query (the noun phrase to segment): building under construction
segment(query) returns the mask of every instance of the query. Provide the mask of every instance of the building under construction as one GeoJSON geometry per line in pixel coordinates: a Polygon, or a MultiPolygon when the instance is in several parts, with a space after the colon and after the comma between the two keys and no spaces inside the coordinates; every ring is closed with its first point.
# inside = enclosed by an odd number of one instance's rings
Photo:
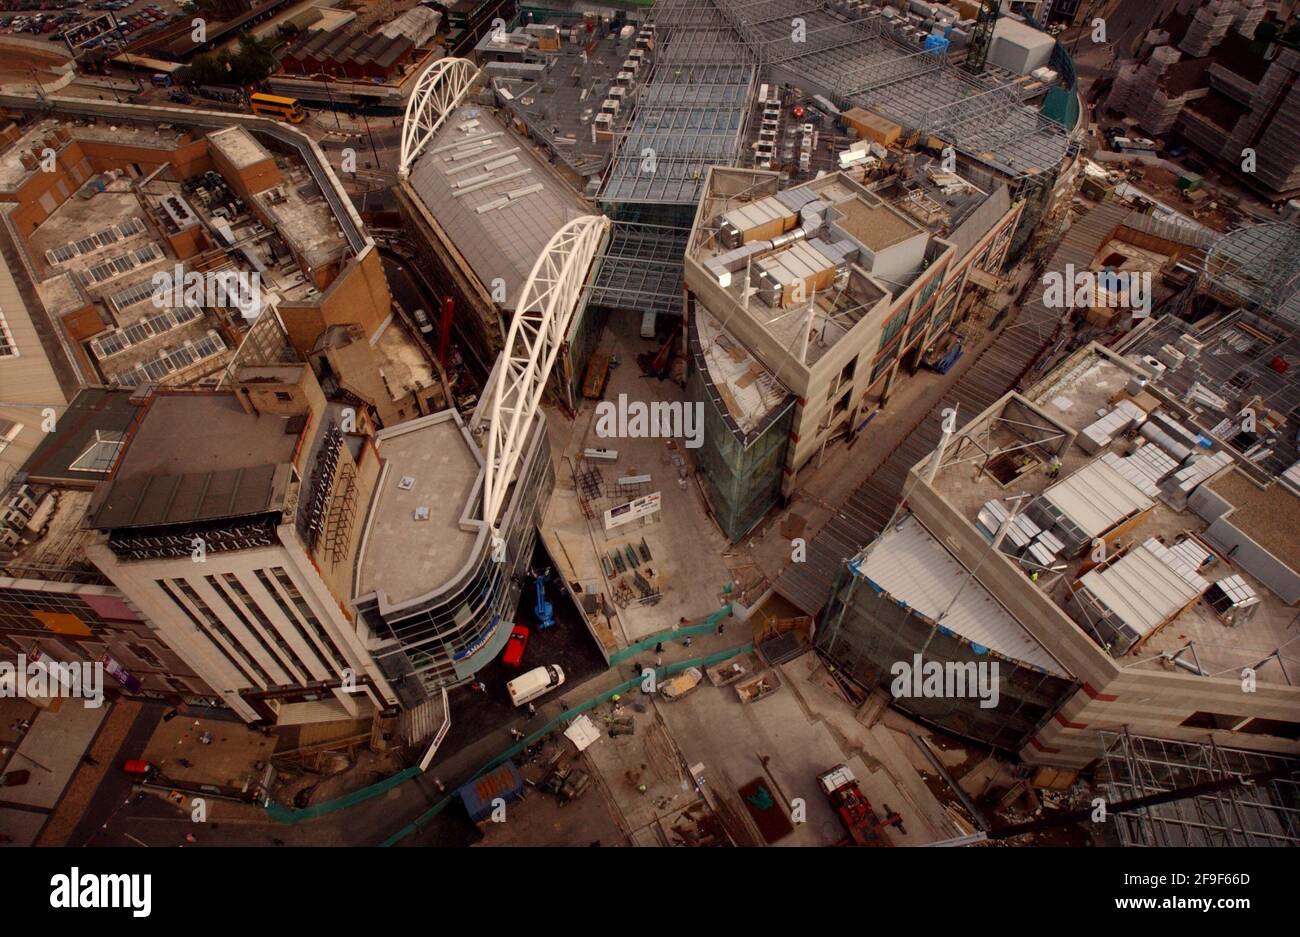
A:
{"type": "Polygon", "coordinates": [[[1028,203],[1012,251],[1016,253],[1064,187],[1058,184],[1077,151],[1069,132],[1078,120],[1071,62],[1059,44],[1050,53],[1052,88],[997,68],[978,75],[958,66],[947,41],[926,42],[930,31],[960,35],[975,24],[921,20],[866,3],[813,6],[793,0],[740,3],[733,0],[659,0],[644,31],[653,45],[653,64],[619,109],[624,129],[599,195],[601,206],[616,223],[610,246],[597,274],[591,300],[598,305],[644,312],[676,311],[681,290],[679,267],[656,263],[647,279],[644,258],[681,254],[709,165],[738,165],[780,170],[787,185],[814,177],[815,151],[824,147],[846,149],[854,136],[837,137],[830,125],[841,114],[858,107],[897,124],[906,138],[941,149],[950,144],[962,162],[970,161],[1006,184],[1013,199],[1028,203]],[[803,41],[791,41],[791,22],[797,18],[804,26],[803,41]],[[818,128],[793,115],[819,121],[818,128]]]}

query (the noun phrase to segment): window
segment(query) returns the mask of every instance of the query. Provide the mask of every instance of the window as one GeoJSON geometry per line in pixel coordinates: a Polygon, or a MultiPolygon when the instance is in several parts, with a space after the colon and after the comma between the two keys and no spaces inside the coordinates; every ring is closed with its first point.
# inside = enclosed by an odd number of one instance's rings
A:
{"type": "Polygon", "coordinates": [[[291,402],[293,398],[291,393],[285,392],[275,392],[275,397],[277,401],[284,402],[291,402]]]}
{"type": "Polygon", "coordinates": [[[1232,730],[1245,721],[1249,717],[1199,711],[1183,721],[1180,725],[1187,727],[1207,729],[1232,730]]]}
{"type": "MultiPolygon", "coordinates": [[[[167,581],[159,579],[154,581],[166,596],[181,612],[184,616],[209,642],[248,684],[255,687],[259,686],[258,682],[252,675],[247,667],[233,655],[231,650],[221,643],[199,620],[167,581]]],[[[234,643],[233,647],[238,650],[246,661],[248,653],[234,643]]],[[[206,610],[209,622],[215,619],[210,610],[206,610]]]]}
{"type": "Polygon", "coordinates": [[[164,662],[148,648],[140,644],[128,644],[127,647],[131,654],[147,666],[159,669],[164,669],[164,662]]]}
{"type": "Polygon", "coordinates": [[[319,621],[312,612],[299,592],[282,568],[274,567],[270,570],[301,614],[301,618],[293,612],[267,576],[264,570],[255,570],[255,574],[265,590],[270,594],[285,618],[292,624],[309,647],[322,647],[328,650],[338,668],[342,670],[348,667],[347,662],[319,621]],[[302,625],[304,621],[313,631],[318,641],[312,642],[302,625]]]}
{"type": "Polygon", "coordinates": [[[18,350],[10,332],[2,309],[0,309],[0,358],[18,356],[18,350]]]}
{"type": "Polygon", "coordinates": [[[897,312],[891,320],[887,323],[882,331],[879,349],[885,349],[893,339],[901,330],[905,324],[909,314],[909,310],[905,307],[897,312]]]}
{"type": "MultiPolygon", "coordinates": [[[[215,576],[209,575],[204,577],[214,592],[222,599],[251,636],[258,640],[269,657],[279,663],[286,673],[301,683],[307,680],[292,663],[295,656],[278,632],[266,620],[260,609],[256,609],[256,615],[265,627],[265,631],[261,631],[253,626],[241,607],[222,586],[215,576]],[[271,647],[268,641],[274,641],[280,653],[271,647]]],[[[224,574],[227,584],[233,577],[229,574],[224,574]]]]}

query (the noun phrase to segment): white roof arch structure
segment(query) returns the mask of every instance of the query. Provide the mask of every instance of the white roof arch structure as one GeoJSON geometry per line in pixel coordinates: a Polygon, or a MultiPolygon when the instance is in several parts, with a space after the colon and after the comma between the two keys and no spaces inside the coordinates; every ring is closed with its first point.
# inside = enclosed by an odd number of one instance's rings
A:
{"type": "Polygon", "coordinates": [[[420,75],[407,104],[402,126],[400,154],[398,172],[399,178],[407,178],[412,165],[447,117],[465,98],[481,72],[471,61],[462,58],[448,57],[434,62],[420,75]]]}
{"type": "Polygon", "coordinates": [[[493,530],[511,479],[515,471],[554,362],[563,343],[589,269],[611,224],[607,217],[589,214],[572,220],[557,231],[540,254],[522,288],[521,298],[508,332],[502,356],[495,369],[489,402],[483,499],[483,519],[493,530]]]}

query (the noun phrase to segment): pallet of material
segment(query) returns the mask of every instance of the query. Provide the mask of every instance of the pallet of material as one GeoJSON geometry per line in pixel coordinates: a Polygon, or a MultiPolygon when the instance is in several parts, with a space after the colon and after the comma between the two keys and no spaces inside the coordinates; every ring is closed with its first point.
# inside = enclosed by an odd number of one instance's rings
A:
{"type": "Polygon", "coordinates": [[[752,703],[771,695],[779,690],[781,686],[781,682],[775,671],[769,670],[735,685],[736,692],[742,703],[752,703]]]}
{"type": "Polygon", "coordinates": [[[588,399],[600,399],[603,395],[609,372],[610,362],[610,356],[604,352],[597,351],[593,353],[584,377],[583,396],[588,399]]]}

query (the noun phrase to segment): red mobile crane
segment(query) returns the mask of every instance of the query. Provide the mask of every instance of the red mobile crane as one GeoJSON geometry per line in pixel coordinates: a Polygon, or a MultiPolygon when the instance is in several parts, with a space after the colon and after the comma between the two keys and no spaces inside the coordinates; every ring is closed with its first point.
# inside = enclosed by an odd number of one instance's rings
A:
{"type": "Polygon", "coordinates": [[[852,845],[868,847],[890,847],[894,845],[885,829],[891,826],[906,834],[901,817],[884,805],[885,818],[879,818],[860,789],[853,773],[847,766],[840,764],[817,778],[819,783],[848,833],[852,845]]]}

